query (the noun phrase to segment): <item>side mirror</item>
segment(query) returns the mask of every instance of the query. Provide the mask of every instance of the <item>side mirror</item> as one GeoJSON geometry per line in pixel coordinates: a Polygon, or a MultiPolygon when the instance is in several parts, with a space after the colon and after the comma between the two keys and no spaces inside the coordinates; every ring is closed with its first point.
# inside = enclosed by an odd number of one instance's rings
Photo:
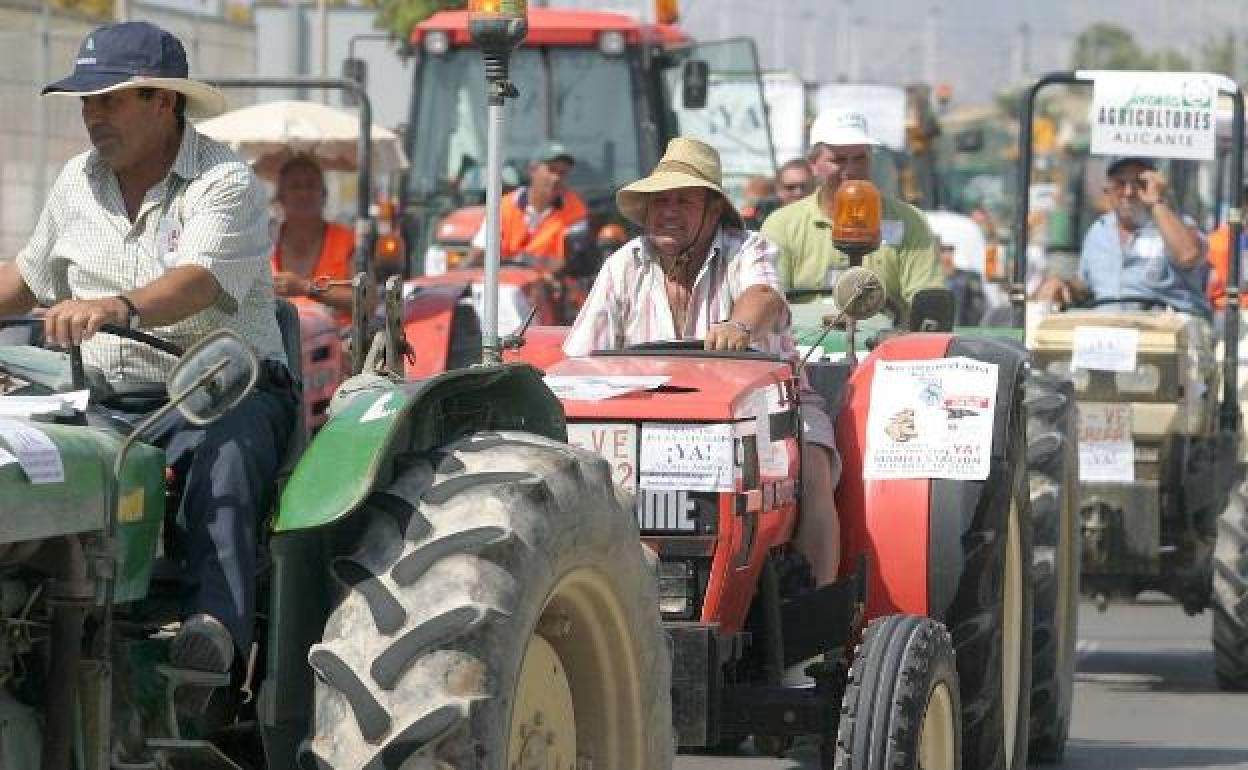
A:
{"type": "Polygon", "coordinates": [[[833,291],[834,302],[844,316],[858,322],[873,317],[882,311],[887,301],[886,291],[878,275],[868,268],[855,266],[847,269],[838,279],[833,291]]]}
{"type": "Polygon", "coordinates": [[[168,377],[166,384],[171,401],[187,420],[196,425],[205,425],[214,421],[238,404],[253,388],[257,381],[259,366],[255,352],[237,334],[222,328],[202,339],[184,354],[168,377]]]}
{"type": "MultiPolygon", "coordinates": [[[[363,88],[367,88],[368,69],[366,60],[358,58],[345,58],[342,63],[342,77],[357,82],[363,88]]],[[[342,104],[347,107],[356,107],[358,101],[354,93],[349,90],[342,90],[342,104]]]]}
{"type": "Polygon", "coordinates": [[[701,109],[706,107],[708,99],[709,83],[709,64],[703,60],[690,59],[684,62],[682,73],[682,104],[684,109],[701,109]]]}
{"type": "Polygon", "coordinates": [[[955,302],[953,294],[949,289],[941,287],[920,289],[913,297],[909,319],[909,331],[934,332],[950,332],[953,328],[955,313],[955,302]]]}

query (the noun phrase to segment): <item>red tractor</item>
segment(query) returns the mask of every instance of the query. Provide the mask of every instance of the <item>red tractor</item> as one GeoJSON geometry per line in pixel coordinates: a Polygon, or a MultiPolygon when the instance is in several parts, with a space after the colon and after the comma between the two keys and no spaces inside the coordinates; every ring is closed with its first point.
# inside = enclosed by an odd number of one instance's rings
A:
{"type": "MultiPolygon", "coordinates": [[[[659,607],[673,645],[673,719],[680,747],[729,748],[749,734],[765,753],[784,754],[798,735],[820,736],[823,768],[1023,768],[1027,754],[1031,655],[1031,548],[1022,400],[1025,359],[1015,347],[985,339],[964,339],[945,334],[907,334],[883,341],[861,364],[812,362],[805,373],[828,404],[839,404],[838,444],[845,468],[838,490],[844,556],[838,582],[815,590],[807,565],[791,544],[796,521],[802,514],[797,374],[793,362],[763,353],[707,353],[698,341],[663,343],[560,360],[561,329],[534,329],[514,356],[543,367],[567,414],[569,441],[603,455],[612,466],[618,494],[635,510],[643,540],[659,557],[659,607]],[[940,377],[915,377],[944,430],[959,430],[979,419],[982,478],[877,478],[889,411],[909,398],[891,369],[944,371],[965,364],[978,371],[995,371],[995,386],[985,379],[972,392],[939,394],[940,377]],[[822,660],[806,669],[815,686],[786,686],[784,670],[814,657],[822,660]],[[634,390],[609,397],[611,386],[631,379],[634,390]],[[884,386],[889,398],[872,400],[884,386]]],[[[936,426],[930,413],[910,422],[920,433],[936,426]]],[[[904,450],[913,437],[899,434],[893,444],[904,450]]]]}

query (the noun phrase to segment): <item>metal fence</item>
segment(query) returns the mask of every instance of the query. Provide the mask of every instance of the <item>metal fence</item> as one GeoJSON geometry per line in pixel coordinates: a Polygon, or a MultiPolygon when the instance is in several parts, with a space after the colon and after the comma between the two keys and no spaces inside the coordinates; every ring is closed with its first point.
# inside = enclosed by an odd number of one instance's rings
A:
{"type": "MultiPolygon", "coordinates": [[[[39,98],[41,86],[68,73],[78,47],[85,35],[100,22],[87,18],[50,12],[45,3],[26,0],[0,0],[0,260],[12,259],[25,242],[36,221],[48,191],[65,161],[89,146],[80,120],[78,100],[67,98],[39,98]]],[[[179,37],[186,47],[192,73],[247,74],[254,71],[256,58],[254,27],[132,2],[128,5],[131,19],[155,22],[179,37]]],[[[232,107],[253,103],[255,94],[250,91],[231,91],[226,94],[232,107]]]]}

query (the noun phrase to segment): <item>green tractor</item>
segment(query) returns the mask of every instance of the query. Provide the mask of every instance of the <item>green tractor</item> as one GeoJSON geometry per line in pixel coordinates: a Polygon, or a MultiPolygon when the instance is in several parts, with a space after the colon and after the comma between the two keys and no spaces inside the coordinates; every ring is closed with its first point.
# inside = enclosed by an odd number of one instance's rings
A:
{"type": "MultiPolygon", "coordinates": [[[[1142,591],[1155,590],[1171,596],[1190,615],[1212,608],[1215,672],[1223,689],[1248,690],[1248,516],[1245,512],[1239,388],[1239,322],[1241,210],[1229,209],[1231,254],[1226,307],[1219,327],[1182,314],[1149,297],[1099,297],[1088,305],[1039,319],[1029,334],[1038,369],[1073,380],[1080,413],[1079,447],[1081,470],[1078,495],[1082,548],[1082,588],[1104,611],[1111,600],[1131,600],[1142,591]]],[[[1046,85],[1093,84],[1102,73],[1054,73],[1037,82],[1027,94],[1021,141],[1023,191],[1030,177],[1029,117],[1038,91],[1046,85]]],[[[1236,191],[1243,176],[1243,95],[1232,81],[1219,77],[1192,75],[1212,81],[1234,101],[1230,168],[1236,191]]],[[[1019,253],[1026,253],[1026,228],[1015,228],[1019,253]]],[[[1028,202],[1024,191],[1018,222],[1025,222],[1028,202]]],[[[1021,259],[1015,270],[1020,287],[1024,266],[1021,259]]],[[[1125,73],[1104,73],[1124,79],[1125,73]]]]}

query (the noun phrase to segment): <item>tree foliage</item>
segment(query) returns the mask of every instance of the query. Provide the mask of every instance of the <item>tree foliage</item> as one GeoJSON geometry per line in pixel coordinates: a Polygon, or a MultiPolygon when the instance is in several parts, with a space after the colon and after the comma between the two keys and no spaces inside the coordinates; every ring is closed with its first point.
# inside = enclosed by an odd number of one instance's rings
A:
{"type": "Polygon", "coordinates": [[[110,19],[114,17],[116,9],[116,0],[48,0],[49,4],[54,8],[62,9],[84,14],[99,19],[110,19]]]}
{"type": "Polygon", "coordinates": [[[1106,69],[1129,70],[1152,69],[1155,62],[1152,57],[1142,50],[1127,30],[1115,24],[1104,22],[1098,22],[1085,29],[1076,39],[1073,54],[1073,69],[1106,69]]]}
{"type": "Polygon", "coordinates": [[[378,9],[375,25],[380,28],[388,30],[401,40],[407,40],[413,26],[439,11],[446,10],[459,10],[467,8],[467,0],[368,0],[367,4],[378,9]]]}

